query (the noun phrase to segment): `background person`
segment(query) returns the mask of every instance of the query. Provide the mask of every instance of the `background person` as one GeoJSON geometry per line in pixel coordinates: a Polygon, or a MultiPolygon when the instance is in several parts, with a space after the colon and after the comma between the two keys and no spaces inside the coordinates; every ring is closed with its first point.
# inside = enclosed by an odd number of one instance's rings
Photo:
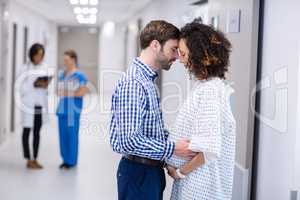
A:
{"type": "Polygon", "coordinates": [[[36,43],[31,46],[29,53],[29,62],[23,66],[23,72],[28,73],[25,78],[21,88],[21,101],[30,111],[22,110],[22,123],[23,129],[22,140],[24,156],[27,161],[27,168],[34,169],[42,169],[43,167],[37,160],[39,151],[40,137],[40,132],[43,122],[45,121],[46,115],[42,115],[47,112],[48,99],[47,88],[50,80],[38,80],[39,76],[35,71],[47,73],[47,68],[43,63],[43,59],[45,54],[45,50],[42,44],[36,43]],[[29,142],[29,137],[31,130],[33,133],[33,141],[32,145],[33,153],[31,154],[29,142]]]}
{"type": "Polygon", "coordinates": [[[65,69],[58,74],[58,94],[60,98],[57,110],[58,123],[59,127],[59,133],[60,149],[61,155],[63,162],[60,166],[61,169],[68,169],[77,166],[78,155],[79,135],[80,115],[82,110],[83,102],[83,97],[87,92],[87,80],[84,74],[78,70],[78,58],[76,52],[73,50],[69,50],[64,53],[64,61],[65,69]]]}

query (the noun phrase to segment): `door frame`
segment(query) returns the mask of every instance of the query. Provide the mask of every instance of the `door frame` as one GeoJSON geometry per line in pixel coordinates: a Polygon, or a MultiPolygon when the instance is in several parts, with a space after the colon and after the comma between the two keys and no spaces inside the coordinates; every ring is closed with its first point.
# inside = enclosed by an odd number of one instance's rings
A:
{"type": "Polygon", "coordinates": [[[16,69],[17,65],[17,51],[18,33],[18,25],[17,23],[13,23],[12,36],[12,53],[11,57],[12,61],[11,68],[12,66],[11,77],[11,105],[10,112],[11,110],[10,125],[10,131],[13,132],[15,131],[15,101],[14,97],[15,89],[16,69]]]}
{"type": "MultiPolygon", "coordinates": [[[[254,129],[253,146],[252,165],[251,182],[250,199],[252,200],[256,200],[257,188],[258,163],[259,151],[259,134],[260,120],[257,115],[255,115],[254,124],[254,129]]],[[[264,14],[265,0],[260,0],[259,5],[259,18],[258,37],[257,58],[257,63],[256,80],[256,84],[260,83],[262,79],[262,72],[263,44],[264,22],[264,14]]],[[[257,90],[255,98],[255,111],[256,113],[260,113],[261,109],[261,92],[257,90]]]]}

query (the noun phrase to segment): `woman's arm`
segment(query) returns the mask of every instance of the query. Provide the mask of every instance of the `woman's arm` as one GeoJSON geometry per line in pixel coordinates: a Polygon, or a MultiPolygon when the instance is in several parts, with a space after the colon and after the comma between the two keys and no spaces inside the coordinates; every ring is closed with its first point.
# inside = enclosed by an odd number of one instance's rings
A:
{"type": "MultiPolygon", "coordinates": [[[[205,165],[205,161],[204,154],[201,152],[200,152],[196,154],[197,155],[193,157],[191,161],[190,161],[184,165],[179,169],[181,174],[186,175],[190,173],[194,170],[203,165],[204,163],[205,165]]],[[[176,168],[172,167],[173,166],[167,166],[168,174],[175,179],[179,179],[179,176],[177,175],[176,168]]]]}
{"type": "Polygon", "coordinates": [[[81,97],[83,96],[88,92],[88,88],[85,86],[80,86],[77,90],[73,92],[69,91],[65,91],[63,96],[74,97],[81,97]]]}
{"type": "Polygon", "coordinates": [[[78,87],[80,88],[76,90],[73,94],[74,97],[81,97],[85,95],[88,91],[88,90],[86,86],[80,86],[82,87],[78,87]]]}
{"type": "Polygon", "coordinates": [[[191,172],[204,164],[205,164],[205,160],[204,155],[202,152],[198,152],[200,153],[196,153],[198,154],[192,158],[192,160],[187,163],[180,168],[180,172],[185,175],[189,174],[191,172]]]}

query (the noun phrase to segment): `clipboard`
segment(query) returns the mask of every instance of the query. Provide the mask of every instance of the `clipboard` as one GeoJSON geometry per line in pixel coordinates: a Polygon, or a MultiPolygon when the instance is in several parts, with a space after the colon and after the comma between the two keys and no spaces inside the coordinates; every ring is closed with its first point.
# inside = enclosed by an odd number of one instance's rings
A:
{"type": "Polygon", "coordinates": [[[51,80],[52,80],[52,76],[40,76],[42,77],[38,77],[34,82],[34,87],[39,88],[43,88],[47,87],[51,80]]]}

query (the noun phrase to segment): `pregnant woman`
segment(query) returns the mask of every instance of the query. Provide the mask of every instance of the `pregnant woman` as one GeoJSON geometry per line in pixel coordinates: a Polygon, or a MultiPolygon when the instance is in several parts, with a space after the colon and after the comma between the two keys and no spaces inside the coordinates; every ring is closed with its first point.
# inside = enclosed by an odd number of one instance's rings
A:
{"type": "Polygon", "coordinates": [[[179,44],[179,54],[180,60],[186,68],[196,79],[196,85],[181,108],[169,137],[170,141],[176,141],[181,138],[188,138],[191,140],[189,148],[198,154],[189,160],[174,156],[167,160],[168,165],[168,173],[175,179],[174,181],[171,200],[230,200],[232,195],[233,175],[235,155],[235,120],[231,111],[230,100],[230,96],[234,90],[225,82],[225,74],[228,68],[231,45],[222,33],[204,24],[195,21],[184,26],[181,31],[181,36],[179,44]]]}

